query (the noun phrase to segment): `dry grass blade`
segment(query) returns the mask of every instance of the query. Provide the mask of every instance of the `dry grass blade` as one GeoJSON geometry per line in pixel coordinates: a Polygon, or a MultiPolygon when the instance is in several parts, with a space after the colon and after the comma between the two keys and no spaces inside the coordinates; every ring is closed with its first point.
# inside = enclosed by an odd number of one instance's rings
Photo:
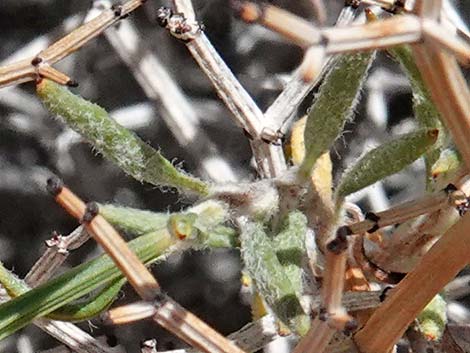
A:
{"type": "Polygon", "coordinates": [[[26,59],[1,67],[0,68],[0,88],[10,85],[34,80],[40,76],[48,78],[61,84],[74,84],[69,77],[55,70],[50,66],[76,51],[92,39],[99,35],[107,28],[126,16],[144,3],[146,0],[130,0],[123,4],[106,11],[91,21],[79,27],[44,50],[40,52],[37,56],[26,59]]]}

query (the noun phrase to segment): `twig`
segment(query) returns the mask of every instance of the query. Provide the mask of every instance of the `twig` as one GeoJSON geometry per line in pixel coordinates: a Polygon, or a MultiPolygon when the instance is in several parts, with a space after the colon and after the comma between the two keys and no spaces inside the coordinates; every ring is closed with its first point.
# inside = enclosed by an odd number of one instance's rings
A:
{"type": "Polygon", "coordinates": [[[325,349],[328,344],[331,340],[336,330],[332,328],[324,321],[322,321],[317,317],[312,323],[311,328],[307,334],[298,344],[295,348],[292,353],[322,353],[325,349]]]}
{"type": "Polygon", "coordinates": [[[323,0],[310,0],[310,2],[312,6],[319,24],[322,25],[327,21],[327,11],[324,3],[323,0]]]}
{"type": "MultiPolygon", "coordinates": [[[[276,319],[272,315],[267,315],[256,321],[250,322],[239,330],[229,335],[228,338],[247,352],[256,352],[264,348],[268,344],[274,341],[280,337],[278,333],[279,327],[276,319]]],[[[166,351],[160,353],[196,353],[197,351],[193,349],[180,349],[176,350],[166,351]]]]}
{"type": "Polygon", "coordinates": [[[470,243],[468,229],[470,225],[470,215],[464,215],[462,219],[442,236],[423,258],[419,264],[396,286],[391,294],[385,301],[373,314],[364,327],[355,336],[355,342],[362,353],[387,353],[403,334],[409,325],[425,306],[469,261],[470,243]],[[379,335],[378,332],[387,332],[383,335],[379,335]],[[432,274],[431,279],[428,274],[432,274]]]}
{"type": "Polygon", "coordinates": [[[317,317],[313,322],[311,327],[307,334],[299,343],[295,348],[294,353],[323,353],[328,344],[337,330],[349,332],[354,331],[357,327],[355,320],[348,316],[341,303],[343,292],[345,276],[348,242],[345,234],[340,230],[334,239],[327,244],[326,263],[321,296],[322,298],[322,306],[317,317]]]}
{"type": "Polygon", "coordinates": [[[303,19],[288,12],[271,5],[260,6],[248,1],[238,1],[236,8],[241,18],[250,23],[256,22],[282,35],[300,46],[305,48],[318,45],[324,46],[327,53],[331,54],[352,51],[375,49],[419,41],[421,37],[421,30],[419,21],[415,16],[405,15],[372,23],[341,28],[334,27],[318,28],[307,22],[303,19]]]}
{"type": "MultiPolygon", "coordinates": [[[[198,165],[201,172],[217,182],[237,180],[237,174],[229,164],[221,157],[218,148],[199,126],[201,120],[195,113],[189,101],[156,55],[149,50],[140,38],[141,37],[134,25],[131,21],[124,21],[117,27],[111,27],[104,34],[114,49],[129,68],[147,96],[162,113],[162,117],[180,145],[186,148],[189,153],[197,157],[202,161],[198,165]],[[215,160],[222,166],[216,170],[210,162],[215,160]]],[[[96,7],[96,4],[105,9],[111,8],[111,1],[95,1],[95,7],[90,11],[88,17],[95,16],[95,12],[102,11],[96,7]]]]}
{"type": "Polygon", "coordinates": [[[449,35],[450,33],[442,31],[442,27],[437,27],[435,21],[424,19],[422,25],[423,30],[424,40],[428,40],[433,45],[437,47],[445,50],[452,53],[460,63],[467,64],[470,62],[468,46],[468,42],[465,41],[457,36],[453,35],[449,35]]]}
{"type": "MultiPolygon", "coordinates": [[[[413,46],[413,53],[419,69],[425,82],[426,82],[434,102],[439,110],[447,128],[450,130],[454,141],[462,156],[466,166],[470,168],[470,145],[466,137],[465,133],[470,126],[470,90],[455,59],[450,54],[438,51],[433,48],[428,41],[423,45],[413,46]]],[[[416,12],[422,16],[426,20],[436,20],[440,17],[441,1],[417,1],[416,8],[416,12]]]]}
{"type": "Polygon", "coordinates": [[[116,350],[102,344],[94,338],[76,326],[70,323],[59,321],[40,319],[34,320],[34,324],[69,347],[75,352],[80,353],[116,353],[116,350]]]}
{"type": "Polygon", "coordinates": [[[129,282],[143,299],[155,303],[155,313],[153,320],[191,345],[207,353],[243,353],[243,351],[191,313],[182,307],[160,291],[160,287],[157,281],[146,267],[130,249],[119,234],[99,213],[99,209],[97,203],[88,203],[87,205],[67,188],[63,186],[62,182],[56,178],[50,178],[48,182],[48,190],[54,195],[57,202],[71,215],[82,222],[87,230],[93,237],[106,251],[127,278],[129,282]]]}
{"type": "Polygon", "coordinates": [[[24,279],[27,284],[33,287],[45,282],[53,275],[64,262],[68,256],[69,250],[73,250],[79,247],[90,238],[88,234],[81,225],[66,237],[64,237],[58,234],[54,234],[52,238],[46,241],[48,248],[38,261],[32,267],[24,279]]]}
{"type": "Polygon", "coordinates": [[[416,217],[420,215],[433,212],[449,206],[457,207],[466,201],[466,196],[462,191],[449,188],[434,194],[428,195],[422,197],[390,208],[385,211],[375,213],[371,212],[366,213],[365,220],[351,224],[347,226],[351,234],[372,233],[381,228],[391,225],[397,224],[416,217]]]}
{"type": "Polygon", "coordinates": [[[83,222],[86,229],[93,237],[107,252],[126,276],[130,283],[136,290],[143,299],[150,301],[154,299],[160,288],[155,279],[134,253],[130,249],[122,238],[116,231],[102,216],[98,214],[99,210],[96,203],[90,203],[86,205],[83,201],[76,196],[71,190],[63,186],[63,184],[58,178],[52,178],[48,180],[48,189],[54,196],[57,202],[70,214],[75,218],[83,222]]]}
{"type": "MultiPolygon", "coordinates": [[[[284,89],[272,104],[265,112],[265,118],[268,123],[273,121],[274,125],[270,127],[274,131],[282,131],[286,124],[289,118],[298,107],[309,92],[313,89],[320,79],[334,64],[334,59],[330,57],[331,58],[326,58],[322,72],[317,79],[310,82],[301,79],[301,75],[297,69],[294,73],[284,89]]],[[[351,6],[347,6],[340,12],[336,26],[343,26],[352,22],[355,12],[351,6]]],[[[303,63],[299,66],[301,67],[306,64],[303,63]]]]}
{"type": "MultiPolygon", "coordinates": [[[[252,150],[261,176],[272,177],[277,175],[286,168],[281,146],[268,146],[263,142],[265,125],[263,121],[264,115],[224,62],[200,28],[198,22],[191,22],[181,14],[174,14],[168,9],[162,8],[159,13],[160,24],[168,28],[172,35],[184,40],[188,49],[214,86],[218,94],[232,113],[237,124],[243,128],[252,139],[252,150]]],[[[178,12],[192,9],[191,0],[182,0],[174,2],[178,12]]]]}
{"type": "Polygon", "coordinates": [[[39,53],[37,56],[21,60],[17,62],[0,67],[0,88],[6,86],[34,80],[40,76],[54,80],[59,83],[64,84],[75,85],[75,82],[67,76],[52,68],[51,66],[80,48],[92,39],[100,34],[107,28],[115,23],[142,5],[145,0],[131,0],[113,9],[105,11],[99,16],[88,23],[84,24],[39,53]]]}
{"type": "Polygon", "coordinates": [[[460,70],[456,61],[449,54],[432,50],[427,47],[416,47],[413,47],[413,53],[417,62],[423,78],[429,87],[431,95],[444,120],[447,127],[449,129],[467,167],[470,168],[470,146],[465,133],[466,129],[470,128],[470,102],[468,98],[470,97],[470,91],[460,70]]]}

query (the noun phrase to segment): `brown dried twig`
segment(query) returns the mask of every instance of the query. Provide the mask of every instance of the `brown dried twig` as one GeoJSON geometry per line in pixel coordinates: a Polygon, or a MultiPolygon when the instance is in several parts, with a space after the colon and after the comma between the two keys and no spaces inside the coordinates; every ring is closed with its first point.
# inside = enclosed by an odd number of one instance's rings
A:
{"type": "Polygon", "coordinates": [[[44,77],[59,83],[73,86],[77,84],[66,75],[53,68],[52,65],[79,49],[88,42],[100,34],[107,28],[128,15],[143,4],[146,0],[130,0],[125,3],[104,12],[96,18],[81,26],[43,50],[35,56],[10,64],[0,67],[0,88],[10,85],[35,80],[39,77],[44,77]]]}
{"type": "Polygon", "coordinates": [[[364,327],[355,336],[354,340],[362,353],[375,353],[388,352],[403,334],[409,325],[426,305],[469,261],[470,242],[468,230],[470,223],[470,215],[466,213],[461,220],[442,236],[423,258],[413,271],[408,274],[393,290],[382,305],[375,311],[364,327]],[[384,335],[379,335],[378,332],[384,332],[384,335]]]}
{"type": "Polygon", "coordinates": [[[85,203],[62,184],[60,180],[52,177],[48,182],[48,189],[54,196],[57,202],[71,215],[82,222],[87,230],[99,244],[103,247],[137,292],[146,302],[150,302],[155,309],[153,320],[191,345],[207,353],[243,353],[243,351],[216,331],[161,292],[159,284],[147,268],[130,249],[116,230],[99,214],[97,203],[85,203]]]}

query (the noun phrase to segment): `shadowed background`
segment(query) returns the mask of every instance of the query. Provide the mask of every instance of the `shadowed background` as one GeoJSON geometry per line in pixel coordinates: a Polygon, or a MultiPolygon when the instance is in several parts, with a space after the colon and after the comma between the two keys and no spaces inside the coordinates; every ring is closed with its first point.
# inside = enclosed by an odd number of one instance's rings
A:
{"type": "MultiPolygon", "coordinates": [[[[0,90],[0,260],[22,278],[45,249],[44,242],[54,230],[66,235],[78,225],[58,207],[45,190],[45,180],[52,174],[58,175],[78,194],[87,200],[112,203],[163,212],[180,210],[191,203],[170,190],[162,190],[135,181],[93,152],[89,145],[83,142],[60,122],[51,118],[35,97],[33,83],[0,90]]],[[[183,45],[154,23],[155,10],[166,3],[159,1],[149,1],[128,19],[138,29],[142,42],[140,51],[151,50],[188,98],[206,139],[195,139],[190,145],[182,146],[178,143],[178,132],[168,127],[162,119],[162,106],[149,100],[133,75],[104,36],[97,38],[82,49],[56,66],[81,84],[75,91],[84,97],[99,104],[152,145],[159,148],[168,159],[180,162],[187,172],[199,175],[201,157],[207,157],[207,137],[219,149],[221,159],[231,167],[234,175],[219,175],[248,181],[256,178],[251,161],[251,153],[246,135],[231,120],[230,113],[218,98],[210,83],[183,45]]],[[[288,74],[295,69],[302,59],[302,51],[261,27],[242,23],[234,18],[227,1],[218,0],[194,2],[198,17],[205,24],[207,35],[221,55],[264,112],[282,90],[288,74]]],[[[177,301],[225,334],[235,331],[250,320],[249,308],[243,303],[239,294],[240,261],[237,251],[216,250],[210,253],[190,253],[172,256],[168,262],[153,267],[154,272],[165,290],[177,301]]],[[[367,147],[385,140],[392,134],[407,132],[414,127],[410,88],[398,66],[383,52],[372,69],[354,122],[350,124],[332,152],[336,173],[340,172],[367,147]]],[[[91,5],[89,1],[31,0],[2,0],[0,4],[0,63],[20,50],[39,51],[47,43],[60,37],[82,22],[91,5]]],[[[364,210],[385,208],[389,203],[401,201],[423,190],[423,182],[415,182],[416,178],[423,180],[422,162],[417,162],[402,173],[388,178],[386,182],[368,189],[356,198],[364,210]]],[[[110,344],[124,346],[128,352],[138,352],[141,339],[157,338],[159,351],[181,347],[181,342],[149,322],[115,328],[104,328],[85,323],[80,326],[95,336],[106,335],[110,344]]],[[[55,347],[58,343],[35,327],[30,326],[0,343],[0,351],[26,353],[55,347]]],[[[274,4],[314,21],[314,14],[309,0],[295,2],[285,1],[270,1],[274,4]]],[[[90,241],[70,256],[66,266],[74,266],[96,256],[100,250],[90,241]]],[[[342,6],[342,1],[328,1],[328,24],[333,24],[342,6]]],[[[137,299],[134,293],[127,285],[120,299],[121,303],[137,299]]],[[[312,93],[295,115],[301,118],[312,99],[312,93]]],[[[461,5],[460,11],[467,18],[470,7],[461,5]]]]}

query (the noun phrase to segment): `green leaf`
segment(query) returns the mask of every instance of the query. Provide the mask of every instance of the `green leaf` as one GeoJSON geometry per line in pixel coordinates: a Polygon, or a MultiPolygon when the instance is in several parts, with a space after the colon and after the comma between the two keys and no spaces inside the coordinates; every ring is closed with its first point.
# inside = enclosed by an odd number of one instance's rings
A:
{"type": "MultiPolygon", "coordinates": [[[[65,321],[81,321],[89,319],[95,316],[109,307],[115,299],[121,288],[126,281],[126,278],[118,278],[107,285],[95,295],[80,301],[80,303],[72,304],[66,304],[46,317],[50,319],[65,321]]],[[[31,289],[23,280],[19,279],[16,275],[9,271],[0,262],[0,282],[11,298],[15,298],[31,290],[31,289]]]]}
{"type": "Polygon", "coordinates": [[[241,234],[242,256],[246,269],[249,275],[254,281],[257,289],[281,321],[285,324],[292,330],[300,335],[305,335],[309,328],[310,324],[310,319],[304,312],[302,308],[293,285],[278,258],[272,243],[263,228],[263,224],[248,221],[241,223],[241,234]]]}
{"type": "Polygon", "coordinates": [[[369,68],[375,56],[375,52],[368,52],[354,54],[344,55],[339,58],[336,64],[327,75],[324,80],[309,112],[304,134],[304,141],[306,150],[306,154],[302,164],[299,170],[299,175],[304,181],[308,178],[316,161],[321,155],[329,150],[342,131],[345,124],[352,115],[358,99],[369,68]]]}
{"type": "Polygon", "coordinates": [[[361,158],[350,170],[346,171],[343,176],[336,192],[337,199],[337,203],[341,203],[344,197],[399,171],[410,164],[421,156],[436,142],[439,132],[437,129],[423,129],[403,135],[376,148],[370,151],[361,158]]]}
{"type": "Polygon", "coordinates": [[[109,204],[99,204],[99,212],[107,221],[120,230],[137,236],[151,232],[166,226],[169,218],[169,213],[159,213],[143,210],[109,204]]]}
{"type": "MultiPolygon", "coordinates": [[[[96,259],[74,268],[54,279],[27,292],[12,300],[0,305],[0,339],[5,338],[28,324],[37,317],[45,316],[64,305],[73,301],[102,286],[123,276],[112,260],[105,254],[96,259]]],[[[172,246],[176,241],[167,230],[163,230],[144,235],[129,242],[130,247],[144,263],[148,264],[154,262],[172,246]]]]}
{"type": "MultiPolygon", "coordinates": [[[[4,338],[25,326],[38,317],[46,316],[54,312],[54,315],[73,320],[87,318],[104,309],[110,304],[122,285],[123,276],[112,260],[105,254],[91,261],[70,270],[50,281],[31,290],[20,280],[0,265],[0,281],[14,297],[20,295],[12,300],[0,305],[0,339],[4,338]],[[77,305],[66,305],[101,287],[103,289],[96,295],[77,305]],[[55,311],[65,306],[63,310],[55,311]]],[[[209,247],[232,247],[237,245],[237,239],[235,229],[223,225],[228,214],[223,204],[219,202],[208,200],[182,213],[171,215],[180,221],[184,220],[184,227],[177,229],[197,235],[193,237],[188,237],[188,241],[182,242],[173,235],[172,225],[168,221],[170,215],[164,214],[167,218],[167,222],[158,229],[152,228],[152,232],[141,236],[129,242],[129,246],[145,264],[151,264],[167,255],[169,251],[190,248],[199,249],[209,247]]],[[[125,208],[119,211],[114,207],[115,214],[130,212],[124,219],[130,214],[138,216],[130,223],[130,228],[134,230],[142,230],[145,226],[136,224],[136,219],[144,220],[143,214],[154,220],[164,215],[153,215],[149,212],[125,208]]],[[[126,230],[127,224],[120,219],[119,225],[126,230]]],[[[155,222],[152,227],[157,227],[155,222]]]]}
{"type": "Polygon", "coordinates": [[[209,187],[204,182],[177,169],[155,149],[141,140],[137,135],[123,127],[110,118],[106,111],[101,107],[73,94],[66,88],[44,78],[37,85],[37,93],[42,102],[50,112],[63,118],[68,125],[87,139],[97,150],[131,176],[140,181],[145,181],[153,185],[174,187],[182,191],[207,196],[209,187]]]}
{"type": "Polygon", "coordinates": [[[141,235],[168,226],[173,235],[178,236],[184,235],[190,236],[188,240],[192,240],[194,247],[198,249],[209,247],[219,248],[220,247],[238,247],[238,234],[234,228],[226,225],[230,218],[230,213],[226,205],[222,202],[211,200],[207,200],[192,207],[186,212],[176,213],[172,214],[168,213],[160,213],[109,204],[100,205],[100,214],[114,226],[127,233],[135,235],[141,235]]]}
{"type": "Polygon", "coordinates": [[[444,125],[440,119],[440,114],[432,100],[429,92],[421,76],[421,74],[414,60],[411,50],[408,46],[398,46],[393,48],[389,49],[393,56],[398,61],[409,80],[411,85],[413,97],[413,108],[417,119],[421,127],[430,129],[434,128],[439,130],[439,135],[438,139],[434,145],[425,155],[425,159],[427,174],[427,184],[429,189],[432,179],[432,166],[438,159],[442,151],[449,143],[450,137],[444,125]]]}
{"type": "Polygon", "coordinates": [[[114,301],[118,295],[122,287],[126,282],[126,278],[118,278],[111,282],[97,293],[97,294],[85,300],[82,300],[77,303],[72,303],[61,307],[47,316],[49,319],[74,322],[89,320],[106,310],[114,301]]]}
{"type": "Polygon", "coordinates": [[[303,286],[302,281],[302,261],[305,256],[307,251],[305,247],[305,237],[307,230],[307,219],[305,215],[299,211],[292,211],[287,216],[280,228],[280,232],[273,238],[272,242],[278,259],[289,279],[298,298],[302,295],[302,290],[303,286]]]}

